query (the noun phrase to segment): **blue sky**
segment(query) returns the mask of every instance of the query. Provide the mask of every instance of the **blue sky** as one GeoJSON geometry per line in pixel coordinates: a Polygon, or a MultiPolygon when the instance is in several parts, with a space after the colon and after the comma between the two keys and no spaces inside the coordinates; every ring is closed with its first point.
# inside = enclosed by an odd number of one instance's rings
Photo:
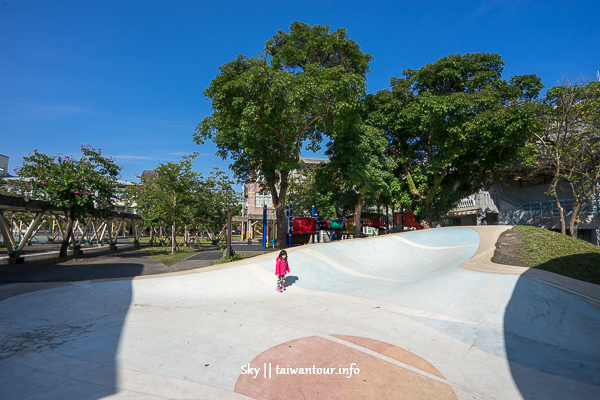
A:
{"type": "Polygon", "coordinates": [[[48,0],[0,0],[0,153],[10,157],[10,169],[20,165],[23,157],[34,149],[47,153],[79,156],[81,143],[102,148],[103,154],[113,156],[123,168],[122,179],[132,180],[145,169],[153,169],[160,162],[177,161],[184,155],[197,151],[196,169],[206,174],[213,165],[226,170],[229,163],[215,156],[215,148],[211,142],[199,147],[191,140],[196,125],[212,111],[202,92],[218,72],[218,67],[239,55],[256,56],[262,51],[265,42],[279,30],[287,30],[292,21],[346,28],[349,36],[374,57],[368,77],[368,93],[388,87],[390,77],[399,76],[404,68],[418,68],[449,54],[473,52],[493,52],[501,55],[506,64],[504,78],[519,74],[538,74],[547,88],[556,85],[564,77],[595,76],[600,67],[600,1],[354,1],[172,1],[84,0],[70,1],[48,0]]]}

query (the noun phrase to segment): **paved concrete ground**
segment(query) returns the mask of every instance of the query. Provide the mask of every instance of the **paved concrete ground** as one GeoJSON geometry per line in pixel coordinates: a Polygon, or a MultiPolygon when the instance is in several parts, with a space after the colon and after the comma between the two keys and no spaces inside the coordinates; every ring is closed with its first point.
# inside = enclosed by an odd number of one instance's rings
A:
{"type": "Polygon", "coordinates": [[[490,264],[489,258],[500,229],[496,227],[475,228],[446,228],[293,248],[288,251],[291,271],[286,280],[286,293],[275,292],[274,253],[235,263],[161,275],[116,280],[4,285],[0,292],[0,397],[14,399],[78,398],[145,399],[177,398],[196,399],[316,399],[456,398],[461,399],[600,399],[600,287],[526,269],[512,269],[490,264]],[[14,295],[19,285],[39,285],[26,294],[14,295]]]}
{"type": "MultiPolygon", "coordinates": [[[[144,254],[141,250],[136,250],[125,240],[118,244],[118,251],[109,250],[109,246],[86,248],[82,257],[72,261],[58,264],[48,262],[49,259],[58,257],[58,245],[35,244],[25,257],[26,263],[16,265],[0,264],[0,284],[35,282],[65,282],[91,280],[123,278],[132,278],[138,276],[163,274],[190,270],[209,266],[217,260],[222,258],[223,252],[212,246],[182,261],[171,266],[166,266],[153,258],[144,254]]],[[[273,249],[264,249],[259,245],[249,245],[239,242],[233,244],[234,251],[241,254],[277,251],[273,249]]]]}
{"type": "Polygon", "coordinates": [[[222,257],[222,252],[218,250],[206,250],[196,255],[193,262],[179,263],[172,266],[166,266],[140,250],[131,247],[122,250],[98,252],[92,255],[84,254],[85,258],[78,259],[64,263],[54,264],[42,261],[31,261],[17,265],[0,265],[0,283],[43,282],[65,282],[91,280],[123,278],[132,278],[137,276],[163,274],[188,270],[207,266],[222,257]]]}

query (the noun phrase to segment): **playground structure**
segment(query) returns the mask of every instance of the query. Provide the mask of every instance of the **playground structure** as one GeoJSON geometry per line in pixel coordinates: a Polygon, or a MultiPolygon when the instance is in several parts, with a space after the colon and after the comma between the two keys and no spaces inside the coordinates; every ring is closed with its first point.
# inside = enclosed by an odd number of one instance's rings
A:
{"type": "Polygon", "coordinates": [[[420,230],[425,228],[420,224],[419,224],[414,215],[414,211],[406,210],[407,211],[394,212],[394,226],[400,226],[404,229],[413,230],[420,230]]]}
{"type": "MultiPolygon", "coordinates": [[[[65,240],[66,234],[67,210],[50,206],[47,202],[39,200],[30,200],[18,197],[0,195],[0,230],[10,263],[21,264],[24,260],[21,256],[26,245],[32,245],[40,234],[50,242],[65,240]],[[29,223],[24,223],[23,219],[15,218],[14,213],[25,213],[28,217],[29,223]],[[13,213],[13,217],[7,219],[7,213],[13,213]]],[[[99,218],[88,215],[83,222],[78,221],[74,223],[70,246],[76,255],[80,254],[82,246],[100,246],[104,244],[109,245],[112,250],[116,249],[117,238],[120,231],[123,237],[128,231],[133,237],[135,246],[139,246],[139,239],[142,233],[141,219],[138,215],[129,213],[112,212],[109,218],[99,218]]]]}
{"type": "MultiPolygon", "coordinates": [[[[299,244],[317,243],[321,241],[321,237],[326,238],[330,241],[347,239],[354,236],[354,217],[331,219],[321,219],[317,206],[312,207],[311,217],[294,217],[292,213],[292,207],[287,205],[286,209],[288,245],[289,247],[299,244]]],[[[413,211],[402,211],[393,213],[394,218],[391,228],[386,214],[374,213],[365,213],[361,219],[361,225],[364,231],[360,236],[376,236],[388,234],[392,231],[399,232],[406,230],[419,230],[424,228],[417,222],[413,211]]]]}
{"type": "MultiPolygon", "coordinates": [[[[324,241],[342,240],[355,237],[354,230],[354,217],[325,219],[321,218],[318,205],[311,208],[311,216],[294,216],[292,206],[285,206],[287,247],[324,241]]],[[[386,217],[387,213],[365,213],[361,221],[364,231],[360,236],[375,236],[407,230],[419,230],[424,228],[416,220],[413,211],[406,210],[398,212],[392,211],[393,219],[386,217]]],[[[277,228],[274,210],[264,205],[261,214],[250,214],[246,216],[235,216],[232,220],[241,224],[240,232],[241,240],[253,240],[260,236],[263,248],[276,246],[277,228]],[[262,228],[257,227],[262,221],[262,228]]]]}

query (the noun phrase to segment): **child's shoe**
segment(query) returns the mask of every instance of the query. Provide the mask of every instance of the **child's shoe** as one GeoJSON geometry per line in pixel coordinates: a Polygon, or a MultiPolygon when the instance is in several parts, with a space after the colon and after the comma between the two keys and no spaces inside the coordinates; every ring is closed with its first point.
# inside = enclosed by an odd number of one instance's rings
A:
{"type": "Polygon", "coordinates": [[[281,293],[282,291],[282,289],[278,288],[276,290],[281,293]]]}
{"type": "Polygon", "coordinates": [[[284,291],[287,289],[284,287],[281,289],[284,291]]]}

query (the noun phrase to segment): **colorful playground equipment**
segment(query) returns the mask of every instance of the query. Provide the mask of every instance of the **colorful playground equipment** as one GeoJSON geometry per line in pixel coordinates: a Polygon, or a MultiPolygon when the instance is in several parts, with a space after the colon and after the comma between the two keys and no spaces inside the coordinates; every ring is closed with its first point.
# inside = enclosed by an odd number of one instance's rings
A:
{"type": "Polygon", "coordinates": [[[312,235],[317,235],[319,230],[316,219],[312,217],[296,217],[292,219],[292,227],[291,234],[288,229],[288,242],[292,241],[291,244],[305,244],[309,242],[312,235]]]}
{"type": "Polygon", "coordinates": [[[422,225],[418,223],[414,215],[414,211],[406,210],[408,211],[394,212],[394,226],[401,226],[404,228],[413,228],[417,230],[425,229],[422,225]]]}
{"type": "MultiPolygon", "coordinates": [[[[344,239],[349,235],[354,235],[354,217],[339,219],[321,219],[318,210],[318,206],[312,208],[312,217],[293,217],[291,205],[286,207],[288,246],[296,244],[304,244],[309,243],[312,236],[316,242],[320,242],[320,231],[328,232],[329,240],[332,241],[336,238],[339,239],[344,239]]],[[[366,213],[361,220],[362,225],[371,229],[376,229],[378,234],[385,234],[389,230],[388,221],[385,215],[373,213],[366,213]]]]}
{"type": "MultiPolygon", "coordinates": [[[[328,232],[330,241],[336,239],[346,239],[348,234],[354,236],[354,217],[339,219],[321,219],[317,206],[312,206],[312,216],[308,217],[300,216],[295,218],[292,213],[292,206],[286,206],[285,210],[287,222],[286,227],[286,232],[289,247],[296,244],[304,244],[309,243],[312,237],[318,243],[321,237],[321,231],[328,232]]],[[[370,234],[370,230],[377,230],[376,234],[387,234],[390,230],[389,222],[385,214],[375,213],[365,213],[361,221],[362,226],[368,228],[367,234],[370,234]]],[[[400,227],[401,230],[405,230],[406,228],[420,230],[424,227],[418,223],[412,211],[393,212],[393,227],[400,227]]],[[[264,232],[266,225],[266,205],[263,214],[263,246],[265,249],[268,245],[268,235],[264,232]]],[[[272,244],[275,245],[274,240],[272,244]]]]}

